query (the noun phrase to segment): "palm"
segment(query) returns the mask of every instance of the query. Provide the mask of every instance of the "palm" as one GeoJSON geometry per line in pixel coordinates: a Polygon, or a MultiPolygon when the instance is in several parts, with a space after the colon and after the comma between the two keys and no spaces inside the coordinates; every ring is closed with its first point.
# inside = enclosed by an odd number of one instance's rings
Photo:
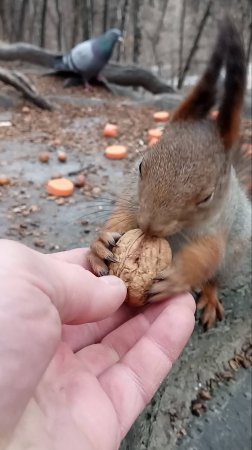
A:
{"type": "MultiPolygon", "coordinates": [[[[188,297],[153,306],[132,317],[132,312],[124,306],[110,318],[97,323],[78,326],[66,326],[63,335],[66,342],[61,343],[53,359],[36,392],[36,414],[44,414],[44,421],[39,421],[40,429],[32,428],[36,430],[35,440],[41,444],[41,450],[50,440],[50,430],[54,429],[54,438],[57,442],[56,448],[66,449],[78,447],[88,449],[116,449],[137,416],[148,402],[160,383],[160,379],[166,375],[188,337],[188,328],[192,327],[193,317],[188,322],[188,297]],[[93,343],[88,339],[89,334],[93,335],[93,343]],[[75,354],[71,348],[81,348],[75,354]],[[87,340],[89,345],[85,347],[87,340]]],[[[36,415],[33,410],[32,420],[36,422],[36,415]]]]}
{"type": "Polygon", "coordinates": [[[10,440],[10,448],[22,450],[29,448],[36,450],[52,449],[59,450],[109,450],[116,449],[138,415],[154,394],[186,343],[193,329],[195,304],[191,296],[185,295],[138,310],[130,309],[124,305],[120,307],[125,297],[125,287],[118,279],[111,277],[98,279],[87,270],[86,251],[79,249],[56,255],[41,255],[19,244],[4,240],[1,244],[0,274],[2,294],[0,322],[4,343],[1,362],[5,370],[1,372],[0,381],[2,392],[0,399],[0,426],[6,442],[10,440]]]}

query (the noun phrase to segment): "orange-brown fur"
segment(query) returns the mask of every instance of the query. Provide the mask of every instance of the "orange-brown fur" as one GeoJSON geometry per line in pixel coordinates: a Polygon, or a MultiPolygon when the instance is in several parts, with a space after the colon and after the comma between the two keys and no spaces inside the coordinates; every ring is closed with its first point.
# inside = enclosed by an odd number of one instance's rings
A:
{"type": "Polygon", "coordinates": [[[98,237],[92,244],[89,258],[94,271],[98,276],[107,273],[106,261],[112,260],[113,256],[110,250],[120,234],[138,226],[146,233],[155,236],[167,238],[173,250],[173,262],[171,267],[156,279],[149,293],[149,301],[159,301],[176,293],[201,287],[202,295],[199,305],[203,310],[202,320],[206,328],[212,326],[216,317],[222,319],[223,311],[217,296],[217,287],[232,264],[236,267],[249,244],[251,207],[237,179],[233,165],[235,143],[238,137],[241,111],[245,87],[246,75],[244,53],[238,32],[230,20],[226,19],[222,23],[215,47],[204,74],[196,86],[175,112],[162,137],[144,156],[139,166],[139,174],[129,181],[124,197],[118,201],[117,208],[98,237]],[[218,119],[214,121],[208,118],[209,112],[215,102],[217,83],[222,67],[226,67],[226,73],[223,98],[220,106],[218,119]],[[237,241],[240,247],[237,254],[237,241]]]}

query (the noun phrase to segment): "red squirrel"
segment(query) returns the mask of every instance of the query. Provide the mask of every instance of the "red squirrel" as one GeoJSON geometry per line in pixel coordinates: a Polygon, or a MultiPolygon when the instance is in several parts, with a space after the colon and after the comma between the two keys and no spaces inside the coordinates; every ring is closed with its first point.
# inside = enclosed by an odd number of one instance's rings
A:
{"type": "Polygon", "coordinates": [[[115,209],[96,239],[90,245],[89,260],[94,273],[100,276],[108,273],[107,262],[113,261],[112,248],[121,234],[138,227],[145,233],[152,236],[165,237],[171,245],[173,256],[172,266],[155,279],[151,288],[147,295],[147,301],[160,301],[175,294],[200,289],[201,296],[197,306],[202,310],[201,321],[207,330],[213,325],[216,319],[222,320],[224,312],[223,305],[219,302],[217,290],[224,285],[240,270],[241,261],[251,244],[251,205],[240,183],[234,166],[241,115],[246,84],[246,69],[243,45],[238,31],[230,19],[226,17],[222,22],[214,49],[201,79],[175,111],[163,134],[162,138],[145,153],[132,177],[126,185],[122,197],[118,199],[115,209]],[[223,68],[225,69],[225,81],[217,119],[213,121],[208,115],[216,100],[218,82],[223,68]]]}

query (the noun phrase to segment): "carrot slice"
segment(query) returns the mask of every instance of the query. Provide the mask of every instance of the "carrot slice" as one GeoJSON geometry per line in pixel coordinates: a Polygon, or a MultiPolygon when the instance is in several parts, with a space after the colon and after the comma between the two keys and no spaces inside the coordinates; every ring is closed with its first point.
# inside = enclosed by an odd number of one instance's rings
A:
{"type": "Polygon", "coordinates": [[[105,151],[104,155],[109,159],[117,160],[124,159],[127,155],[127,150],[125,146],[123,145],[111,145],[113,146],[108,146],[105,150],[105,151]]]}
{"type": "Polygon", "coordinates": [[[218,117],[219,113],[219,111],[217,110],[213,110],[210,115],[212,119],[216,119],[218,117]]]}
{"type": "Polygon", "coordinates": [[[47,190],[48,194],[55,196],[60,196],[64,197],[69,196],[73,193],[74,189],[74,185],[73,184],[70,180],[63,178],[57,178],[59,179],[54,179],[49,181],[47,185],[47,190]]]}
{"type": "Polygon", "coordinates": [[[118,133],[118,127],[115,125],[108,123],[107,123],[104,128],[103,133],[104,136],[107,137],[116,137],[118,133]]]}
{"type": "Polygon", "coordinates": [[[158,139],[162,136],[163,132],[160,128],[155,128],[157,129],[149,129],[148,132],[148,138],[149,142],[152,138],[158,139]]]}
{"type": "Polygon", "coordinates": [[[155,144],[157,142],[158,142],[159,139],[154,137],[150,139],[149,142],[149,146],[151,146],[155,144]]]}
{"type": "Polygon", "coordinates": [[[169,118],[169,112],[165,111],[158,111],[153,114],[153,117],[155,121],[164,122],[168,120],[169,118]]]}

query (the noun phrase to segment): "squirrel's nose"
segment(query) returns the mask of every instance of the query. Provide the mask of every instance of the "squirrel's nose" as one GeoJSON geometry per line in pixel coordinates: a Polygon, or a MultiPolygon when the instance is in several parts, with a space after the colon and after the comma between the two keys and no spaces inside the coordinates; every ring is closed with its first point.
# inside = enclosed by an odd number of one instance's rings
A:
{"type": "Polygon", "coordinates": [[[138,223],[139,228],[147,235],[151,237],[158,237],[159,235],[159,233],[157,229],[155,229],[151,221],[149,220],[144,220],[146,219],[142,218],[143,217],[139,218],[138,223]]]}
{"type": "Polygon", "coordinates": [[[146,234],[150,234],[151,230],[151,225],[149,220],[145,220],[145,218],[141,217],[139,217],[138,220],[138,225],[141,230],[146,234]]]}

